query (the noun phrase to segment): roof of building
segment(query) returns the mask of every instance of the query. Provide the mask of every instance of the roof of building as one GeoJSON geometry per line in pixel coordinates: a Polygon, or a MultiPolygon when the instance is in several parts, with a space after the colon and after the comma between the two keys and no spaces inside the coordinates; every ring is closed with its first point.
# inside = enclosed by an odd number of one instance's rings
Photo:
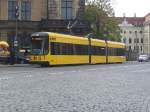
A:
{"type": "Polygon", "coordinates": [[[148,13],[145,17],[145,18],[150,15],[150,13],[148,13]]]}
{"type": "Polygon", "coordinates": [[[143,25],[144,21],[145,23],[145,18],[143,17],[116,17],[116,19],[120,25],[125,19],[129,24],[130,24],[138,26],[141,25],[143,25]]]}

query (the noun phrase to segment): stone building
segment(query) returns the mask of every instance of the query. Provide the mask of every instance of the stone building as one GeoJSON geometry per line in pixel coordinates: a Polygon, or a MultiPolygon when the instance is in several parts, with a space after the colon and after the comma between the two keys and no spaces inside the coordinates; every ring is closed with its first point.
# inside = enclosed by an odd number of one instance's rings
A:
{"type": "Polygon", "coordinates": [[[30,45],[29,39],[30,41],[30,34],[34,32],[39,31],[39,25],[42,15],[42,0],[0,0],[0,36],[0,40],[3,40],[8,41],[11,46],[13,46],[13,43],[16,39],[18,44],[17,46],[23,46],[21,47],[28,46],[30,45]],[[16,6],[18,6],[18,12],[19,14],[17,22],[16,21],[16,6]]]}
{"type": "Polygon", "coordinates": [[[145,16],[144,27],[144,49],[146,54],[149,54],[150,57],[150,13],[145,16]]]}
{"type": "Polygon", "coordinates": [[[72,27],[71,32],[76,35],[81,35],[87,32],[88,30],[88,24],[82,20],[82,13],[84,12],[85,0],[0,0],[0,40],[5,40],[12,44],[16,38],[16,34],[17,36],[17,40],[19,44],[19,46],[29,46],[30,36],[33,32],[42,31],[48,31],[64,33],[70,33],[70,30],[67,29],[68,25],[70,25],[74,24],[74,27],[72,27]],[[20,7],[19,8],[18,10],[19,14],[17,22],[16,21],[16,15],[15,17],[16,11],[16,6],[20,7]]]}
{"type": "Polygon", "coordinates": [[[131,17],[116,17],[117,21],[118,20],[121,32],[122,40],[126,45],[127,46],[127,50],[132,51],[137,53],[137,55],[142,54],[148,54],[150,57],[150,13],[148,14],[144,17],[135,17],[137,16],[131,17]]]}
{"type": "Polygon", "coordinates": [[[83,5],[82,7],[83,9],[85,1],[83,0],[43,0],[43,18],[54,19],[75,19],[77,15],[79,9],[81,5],[83,5]]]}

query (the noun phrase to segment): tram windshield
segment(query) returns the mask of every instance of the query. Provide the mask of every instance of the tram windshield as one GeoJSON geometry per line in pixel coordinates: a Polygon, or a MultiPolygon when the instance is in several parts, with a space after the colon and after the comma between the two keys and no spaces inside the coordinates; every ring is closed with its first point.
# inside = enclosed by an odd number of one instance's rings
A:
{"type": "Polygon", "coordinates": [[[31,44],[32,42],[32,48],[31,53],[34,55],[44,55],[48,54],[48,38],[46,37],[32,37],[31,44]]]}

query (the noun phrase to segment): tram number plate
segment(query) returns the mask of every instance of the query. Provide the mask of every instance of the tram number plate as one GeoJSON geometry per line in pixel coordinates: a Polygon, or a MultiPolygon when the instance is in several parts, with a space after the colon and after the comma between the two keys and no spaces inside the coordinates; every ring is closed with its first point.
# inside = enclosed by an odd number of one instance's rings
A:
{"type": "Polygon", "coordinates": [[[55,38],[51,38],[49,39],[55,41],[57,39],[55,38]]]}

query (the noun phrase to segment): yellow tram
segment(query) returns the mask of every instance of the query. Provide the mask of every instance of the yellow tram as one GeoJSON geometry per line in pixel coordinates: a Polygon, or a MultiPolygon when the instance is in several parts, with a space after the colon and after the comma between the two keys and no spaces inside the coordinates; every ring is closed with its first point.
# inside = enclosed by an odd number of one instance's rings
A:
{"type": "Polygon", "coordinates": [[[121,63],[125,61],[126,61],[125,52],[125,46],[123,43],[108,41],[101,40],[89,38],[74,36],[62,34],[47,32],[39,32],[32,34],[31,38],[32,42],[32,46],[30,63],[32,63],[44,65],[58,65],[77,64],[88,64],[107,63],[121,63]]]}

